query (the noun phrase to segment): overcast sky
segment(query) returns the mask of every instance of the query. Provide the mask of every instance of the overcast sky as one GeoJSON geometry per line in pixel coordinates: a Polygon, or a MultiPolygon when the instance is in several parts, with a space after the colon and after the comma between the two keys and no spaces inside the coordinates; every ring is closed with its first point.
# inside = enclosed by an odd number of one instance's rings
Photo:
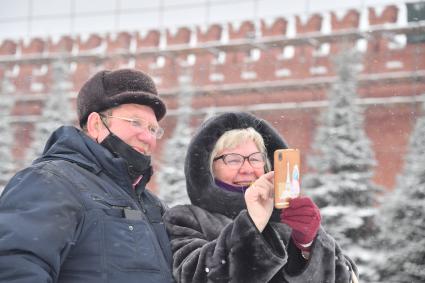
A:
{"type": "Polygon", "coordinates": [[[65,35],[113,32],[124,30],[129,31],[144,31],[155,28],[173,28],[184,26],[202,25],[262,18],[270,20],[280,16],[289,16],[294,14],[305,15],[313,12],[336,11],[344,10],[350,7],[360,9],[371,6],[380,7],[390,4],[401,5],[406,2],[414,2],[410,0],[341,0],[337,1],[327,0],[12,0],[0,0],[0,40],[8,38],[13,39],[26,38],[38,36],[45,37],[57,37],[65,35]]]}

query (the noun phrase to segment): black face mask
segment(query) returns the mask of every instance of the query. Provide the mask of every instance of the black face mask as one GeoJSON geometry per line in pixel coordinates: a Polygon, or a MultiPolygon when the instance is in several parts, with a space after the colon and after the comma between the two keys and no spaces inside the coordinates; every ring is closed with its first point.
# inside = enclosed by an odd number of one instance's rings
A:
{"type": "Polygon", "coordinates": [[[128,173],[132,181],[136,181],[142,174],[144,178],[140,181],[145,184],[148,182],[153,173],[150,156],[145,155],[137,151],[130,146],[110,131],[108,126],[109,134],[100,144],[109,150],[114,156],[123,158],[126,161],[128,173]]]}

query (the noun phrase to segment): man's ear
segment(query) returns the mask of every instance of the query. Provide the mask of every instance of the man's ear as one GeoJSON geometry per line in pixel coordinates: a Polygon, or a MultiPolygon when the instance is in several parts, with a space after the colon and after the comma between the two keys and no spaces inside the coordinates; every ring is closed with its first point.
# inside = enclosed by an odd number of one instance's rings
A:
{"type": "Polygon", "coordinates": [[[102,123],[100,115],[96,112],[91,112],[88,117],[86,127],[87,125],[87,132],[90,137],[96,140],[98,139],[100,132],[100,131],[102,127],[101,123],[102,123]]]}

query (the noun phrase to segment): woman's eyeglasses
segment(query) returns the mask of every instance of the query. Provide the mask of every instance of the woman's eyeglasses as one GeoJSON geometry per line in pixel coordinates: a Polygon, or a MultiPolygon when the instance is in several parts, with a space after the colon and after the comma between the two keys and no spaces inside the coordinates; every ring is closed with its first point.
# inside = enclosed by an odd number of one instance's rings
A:
{"type": "Polygon", "coordinates": [[[263,153],[259,152],[255,152],[247,156],[245,156],[235,153],[224,154],[214,158],[213,161],[218,161],[216,160],[222,159],[225,164],[231,168],[235,169],[239,169],[247,159],[249,163],[253,168],[261,168],[265,166],[266,160],[266,155],[263,153]]]}

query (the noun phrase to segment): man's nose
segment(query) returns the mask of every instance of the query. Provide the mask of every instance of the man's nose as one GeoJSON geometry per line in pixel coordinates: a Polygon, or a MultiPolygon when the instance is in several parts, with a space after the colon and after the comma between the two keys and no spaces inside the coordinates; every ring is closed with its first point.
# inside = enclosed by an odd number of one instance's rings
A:
{"type": "Polygon", "coordinates": [[[151,150],[155,149],[156,143],[156,139],[153,135],[152,136],[148,130],[142,130],[144,131],[139,131],[138,136],[137,134],[138,139],[144,143],[149,146],[150,150],[151,150]]]}

